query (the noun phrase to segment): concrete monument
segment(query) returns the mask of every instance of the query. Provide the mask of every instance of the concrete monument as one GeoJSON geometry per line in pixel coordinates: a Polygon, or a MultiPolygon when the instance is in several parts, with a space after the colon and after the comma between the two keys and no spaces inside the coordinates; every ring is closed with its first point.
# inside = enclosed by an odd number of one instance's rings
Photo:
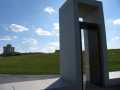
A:
{"type": "MultiPolygon", "coordinates": [[[[60,21],[60,72],[63,79],[71,83],[71,85],[76,85],[74,86],[79,87],[79,90],[83,90],[85,86],[84,87],[83,72],[84,72],[85,72],[86,76],[86,84],[88,84],[96,86],[95,87],[91,90],[96,90],[100,89],[101,90],[105,90],[108,88],[96,88],[99,87],[106,87],[110,86],[110,81],[108,76],[107,63],[107,57],[106,59],[107,54],[106,35],[105,28],[103,11],[102,2],[94,0],[67,0],[64,4],[60,9],[59,11],[60,15],[59,19],[60,21]],[[85,52],[87,64],[89,67],[84,71],[83,69],[83,63],[82,46],[81,33],[81,29],[85,30],[84,31],[85,45],[85,52]],[[80,21],[79,18],[82,18],[83,20],[84,21],[80,21]]],[[[113,89],[112,88],[109,90],[116,90],[115,88],[113,89]]],[[[118,81],[116,85],[119,84],[118,81]]],[[[90,90],[92,89],[89,88],[89,89],[86,90],[90,90]]],[[[89,87],[89,86],[90,85],[86,86],[87,87],[89,87]]]]}

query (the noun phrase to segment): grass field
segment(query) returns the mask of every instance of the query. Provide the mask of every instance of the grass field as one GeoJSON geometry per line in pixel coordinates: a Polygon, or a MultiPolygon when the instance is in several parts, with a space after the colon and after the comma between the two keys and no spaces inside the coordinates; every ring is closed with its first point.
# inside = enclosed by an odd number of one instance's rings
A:
{"type": "Polygon", "coordinates": [[[108,53],[108,58],[107,56],[108,59],[107,61],[108,63],[107,62],[108,66],[109,71],[120,71],[120,49],[112,49],[114,50],[109,50],[108,53]]]}
{"type": "MultiPolygon", "coordinates": [[[[22,54],[24,55],[13,56],[5,57],[1,57],[0,55],[0,74],[38,74],[36,75],[40,74],[42,75],[45,74],[59,74],[59,54],[22,54]]],[[[118,50],[109,50],[108,53],[108,65],[109,71],[120,71],[120,49],[116,49],[118,50]]]]}
{"type": "Polygon", "coordinates": [[[29,55],[25,54],[27,55],[12,56],[6,57],[0,57],[0,73],[5,74],[58,74],[59,70],[59,55],[57,54],[27,54],[29,55]]]}

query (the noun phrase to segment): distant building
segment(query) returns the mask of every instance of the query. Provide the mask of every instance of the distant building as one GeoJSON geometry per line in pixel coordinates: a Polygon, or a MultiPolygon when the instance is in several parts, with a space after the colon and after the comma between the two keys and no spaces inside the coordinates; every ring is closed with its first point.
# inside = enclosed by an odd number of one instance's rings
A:
{"type": "Polygon", "coordinates": [[[60,53],[60,50],[56,50],[55,53],[60,53]]]}
{"type": "Polygon", "coordinates": [[[14,46],[13,48],[11,44],[7,44],[7,45],[3,47],[3,55],[11,55],[15,53],[15,49],[14,46]]]}

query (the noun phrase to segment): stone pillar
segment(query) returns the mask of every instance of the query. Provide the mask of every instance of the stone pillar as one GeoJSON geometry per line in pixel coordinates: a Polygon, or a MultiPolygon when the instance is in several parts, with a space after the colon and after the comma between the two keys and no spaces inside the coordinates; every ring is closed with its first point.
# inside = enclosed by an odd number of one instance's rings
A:
{"type": "Polygon", "coordinates": [[[3,54],[6,55],[6,47],[3,47],[3,54]]]}
{"type": "Polygon", "coordinates": [[[60,72],[62,76],[63,79],[70,82],[71,83],[78,86],[82,89],[82,78],[81,67],[81,63],[80,61],[82,57],[81,56],[82,51],[81,53],[82,48],[81,43],[81,34],[79,28],[79,24],[78,17],[79,17],[77,13],[77,6],[78,8],[76,0],[67,0],[67,1],[60,9],[60,20],[59,18],[60,22],[60,72]]]}
{"type": "Polygon", "coordinates": [[[10,55],[12,52],[12,47],[9,47],[10,51],[10,55]]]}
{"type": "Polygon", "coordinates": [[[10,47],[7,47],[8,51],[8,54],[10,54],[10,47]]]}
{"type": "Polygon", "coordinates": [[[12,53],[14,53],[14,47],[12,47],[12,53]]]}

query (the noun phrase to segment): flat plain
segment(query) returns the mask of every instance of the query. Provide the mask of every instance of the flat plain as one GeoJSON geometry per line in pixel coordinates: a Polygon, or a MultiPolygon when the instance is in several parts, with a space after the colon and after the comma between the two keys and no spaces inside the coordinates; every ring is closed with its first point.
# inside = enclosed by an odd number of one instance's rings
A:
{"type": "MultiPolygon", "coordinates": [[[[31,53],[29,54],[24,54],[13,56],[8,56],[6,57],[0,56],[0,74],[22,74],[29,75],[27,74],[32,75],[40,75],[55,74],[59,74],[59,53],[48,54],[36,53],[31,53]]],[[[120,49],[111,49],[113,50],[108,50],[107,53],[107,63],[109,71],[120,71],[120,49]]]]}

